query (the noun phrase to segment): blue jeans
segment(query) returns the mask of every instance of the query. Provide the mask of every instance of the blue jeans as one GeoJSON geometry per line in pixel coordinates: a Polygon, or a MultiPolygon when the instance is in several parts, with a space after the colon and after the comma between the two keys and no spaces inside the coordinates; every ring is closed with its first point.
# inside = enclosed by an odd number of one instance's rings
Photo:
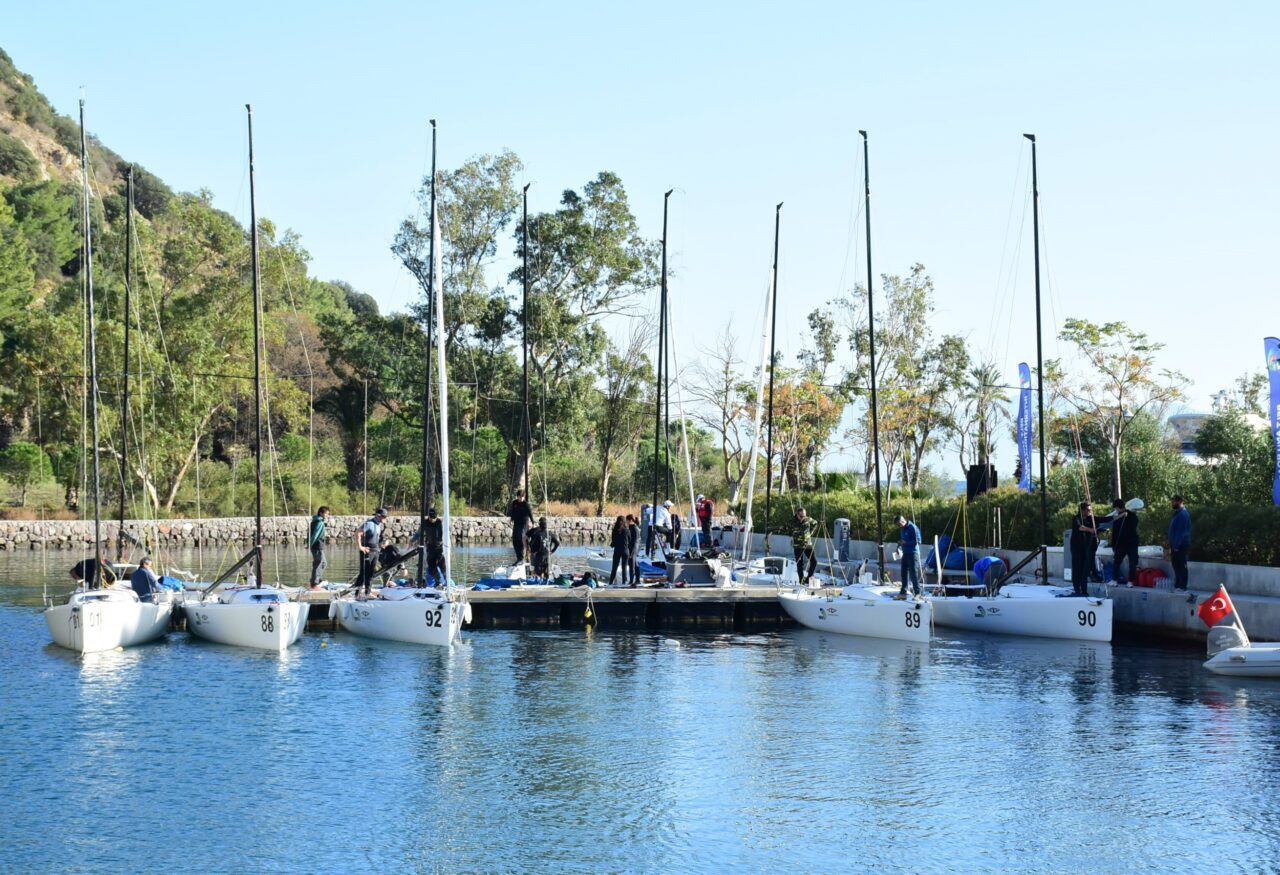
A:
{"type": "Polygon", "coordinates": [[[901,559],[901,586],[900,593],[905,596],[907,592],[908,580],[911,581],[913,591],[915,595],[922,595],[922,588],[918,564],[918,552],[904,552],[901,559]]]}

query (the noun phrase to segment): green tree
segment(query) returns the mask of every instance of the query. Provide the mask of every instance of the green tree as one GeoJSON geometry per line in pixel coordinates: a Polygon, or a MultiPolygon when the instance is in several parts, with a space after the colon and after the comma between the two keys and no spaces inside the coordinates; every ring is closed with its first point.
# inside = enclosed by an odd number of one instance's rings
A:
{"type": "Polygon", "coordinates": [[[19,440],[0,452],[0,473],[16,487],[20,490],[20,505],[25,507],[28,489],[33,485],[49,480],[52,476],[52,466],[49,458],[41,448],[35,444],[19,440]]]}
{"type": "Polygon", "coordinates": [[[604,386],[601,401],[597,406],[594,427],[600,470],[598,490],[597,514],[603,515],[607,506],[611,476],[619,455],[633,445],[648,420],[648,410],[644,404],[645,389],[653,382],[653,373],[644,351],[651,341],[651,332],[641,329],[632,329],[625,347],[619,348],[610,342],[605,357],[604,386]]]}
{"type": "Polygon", "coordinates": [[[20,228],[36,258],[34,266],[38,276],[42,278],[56,277],[77,256],[81,243],[76,199],[67,186],[54,180],[24,184],[10,190],[6,195],[20,228]]]}
{"type": "MultiPolygon", "coordinates": [[[[27,305],[31,297],[35,276],[33,268],[35,258],[28,245],[21,228],[17,223],[12,209],[6,201],[0,199],[0,326],[10,327],[14,320],[27,305]]],[[[0,343],[4,338],[4,328],[0,328],[0,343]]]]}
{"type": "Polygon", "coordinates": [[[39,176],[39,162],[23,141],[6,133],[0,132],[0,175],[10,176],[20,181],[26,181],[39,176]]]}
{"type": "Polygon", "coordinates": [[[1266,427],[1258,427],[1238,411],[1231,411],[1209,417],[1202,425],[1194,440],[1195,450],[1204,462],[1198,473],[1198,487],[1195,491],[1195,499],[1199,504],[1212,505],[1229,504],[1270,505],[1275,459],[1271,435],[1266,427]]]}

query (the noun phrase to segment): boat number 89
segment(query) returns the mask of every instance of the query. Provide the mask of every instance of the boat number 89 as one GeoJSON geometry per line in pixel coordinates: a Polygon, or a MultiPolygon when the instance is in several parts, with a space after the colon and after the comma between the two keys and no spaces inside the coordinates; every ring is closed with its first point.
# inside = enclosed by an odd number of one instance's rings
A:
{"type": "Polygon", "coordinates": [[[1096,627],[1096,615],[1094,611],[1079,610],[1078,613],[1078,622],[1080,626],[1096,627]]]}
{"type": "Polygon", "coordinates": [[[909,611],[905,613],[905,625],[909,628],[919,628],[921,624],[921,618],[918,611],[909,611]]]}
{"type": "Polygon", "coordinates": [[[433,609],[427,609],[425,615],[427,627],[440,627],[442,624],[442,612],[440,608],[433,609]]]}
{"type": "Polygon", "coordinates": [[[270,632],[274,631],[274,622],[272,614],[264,614],[261,618],[261,629],[265,632],[270,632]]]}

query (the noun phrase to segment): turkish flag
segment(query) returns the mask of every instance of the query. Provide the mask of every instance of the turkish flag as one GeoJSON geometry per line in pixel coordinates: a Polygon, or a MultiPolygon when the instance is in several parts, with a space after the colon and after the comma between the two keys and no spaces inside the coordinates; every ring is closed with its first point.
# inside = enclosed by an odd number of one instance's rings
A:
{"type": "Polygon", "coordinates": [[[1215,594],[1198,607],[1197,614],[1206,625],[1211,628],[1223,618],[1235,610],[1224,586],[1220,585],[1215,594]]]}

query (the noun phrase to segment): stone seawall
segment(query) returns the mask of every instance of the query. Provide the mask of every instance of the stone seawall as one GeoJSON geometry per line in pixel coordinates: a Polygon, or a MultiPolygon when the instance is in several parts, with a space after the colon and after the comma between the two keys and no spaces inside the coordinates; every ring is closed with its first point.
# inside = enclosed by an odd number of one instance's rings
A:
{"type": "MultiPolygon", "coordinates": [[[[166,548],[232,543],[251,544],[254,532],[254,519],[249,517],[212,519],[178,519],[152,522],[126,521],[126,532],[141,539],[145,532],[147,541],[166,548]]],[[[0,521],[0,551],[43,548],[79,549],[92,542],[93,521],[0,521]]],[[[453,517],[451,527],[456,545],[506,543],[510,538],[510,521],[504,517],[453,517]]],[[[562,541],[573,544],[605,544],[608,539],[613,519],[594,517],[557,517],[549,520],[550,526],[562,541]]],[[[263,537],[266,544],[302,544],[306,541],[309,517],[263,517],[263,537]]],[[[330,518],[327,530],[328,542],[351,542],[357,528],[368,518],[364,516],[335,516],[330,518]]],[[[402,515],[389,518],[388,533],[393,542],[407,545],[419,522],[415,516],[402,515]]],[[[102,534],[107,541],[114,543],[118,534],[118,523],[103,521],[102,534]]]]}

